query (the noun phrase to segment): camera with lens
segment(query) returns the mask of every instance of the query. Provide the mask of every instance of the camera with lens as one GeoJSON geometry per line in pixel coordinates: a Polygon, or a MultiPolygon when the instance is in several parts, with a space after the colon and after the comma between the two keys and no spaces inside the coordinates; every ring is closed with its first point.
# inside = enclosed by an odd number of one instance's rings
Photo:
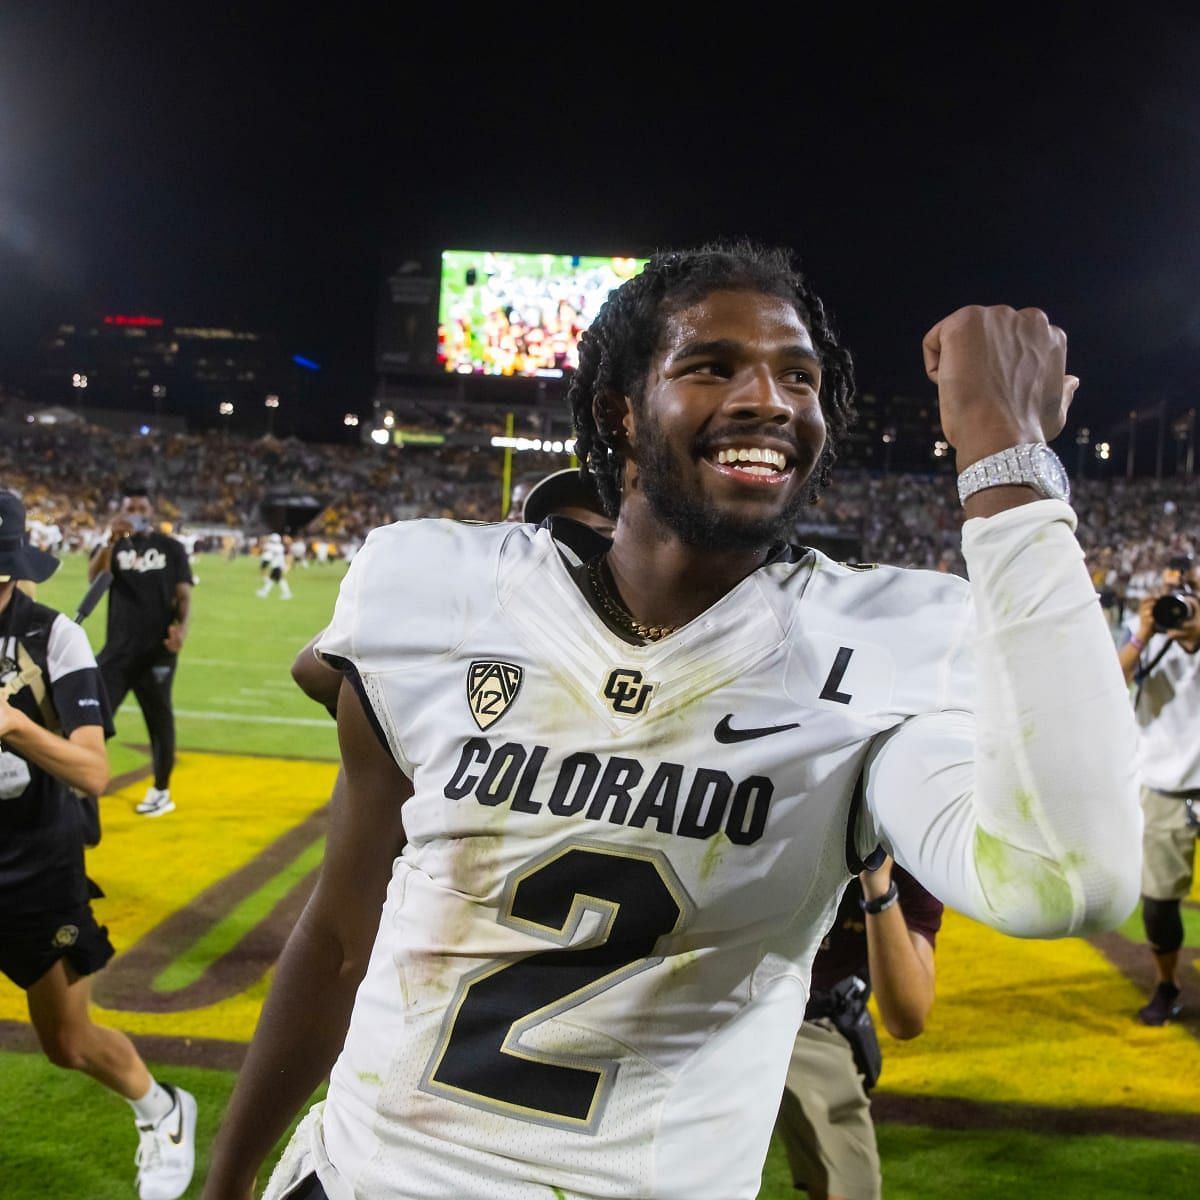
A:
{"type": "Polygon", "coordinates": [[[862,1076],[864,1089],[870,1090],[878,1081],[882,1068],[882,1056],[872,1017],[867,1005],[870,989],[866,981],[855,974],[844,978],[827,991],[814,991],[806,1013],[806,1019],[828,1019],[850,1045],[856,1068],[862,1076]]]}
{"type": "Polygon", "coordinates": [[[1160,596],[1153,604],[1152,615],[1155,626],[1160,630],[1167,631],[1178,629],[1200,616],[1200,597],[1189,591],[1179,590],[1160,596]]]}

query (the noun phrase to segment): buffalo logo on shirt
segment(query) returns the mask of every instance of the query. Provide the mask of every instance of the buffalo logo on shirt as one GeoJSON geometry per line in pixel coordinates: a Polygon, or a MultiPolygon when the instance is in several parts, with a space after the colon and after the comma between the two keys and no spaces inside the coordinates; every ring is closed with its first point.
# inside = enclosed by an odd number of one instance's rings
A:
{"type": "Polygon", "coordinates": [[[140,554],[134,549],[119,550],[116,555],[119,570],[141,573],[166,569],[167,563],[166,555],[159,549],[151,547],[140,554]]]}
{"type": "Polygon", "coordinates": [[[508,710],[519,692],[523,676],[523,669],[513,664],[501,661],[475,661],[468,666],[467,693],[470,710],[477,725],[481,730],[486,729],[508,710]]]}

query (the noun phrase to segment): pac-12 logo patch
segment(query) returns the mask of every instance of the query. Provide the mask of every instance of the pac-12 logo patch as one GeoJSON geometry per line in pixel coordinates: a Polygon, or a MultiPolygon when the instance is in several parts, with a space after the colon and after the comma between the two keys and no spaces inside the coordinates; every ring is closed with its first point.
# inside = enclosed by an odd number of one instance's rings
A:
{"type": "Polygon", "coordinates": [[[467,696],[473,718],[481,730],[486,729],[508,709],[518,694],[523,678],[523,668],[510,663],[499,661],[479,661],[470,663],[467,680],[467,696]]]}
{"type": "Polygon", "coordinates": [[[641,672],[635,669],[615,668],[609,674],[602,693],[614,713],[622,717],[631,717],[639,715],[646,709],[655,685],[644,681],[641,672]]]}

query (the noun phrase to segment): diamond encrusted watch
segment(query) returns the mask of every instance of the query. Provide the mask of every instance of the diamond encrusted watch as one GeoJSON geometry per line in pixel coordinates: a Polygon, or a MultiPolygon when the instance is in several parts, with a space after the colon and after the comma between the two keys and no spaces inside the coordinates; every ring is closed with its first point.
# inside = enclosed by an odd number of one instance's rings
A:
{"type": "Polygon", "coordinates": [[[1016,484],[1030,486],[1042,497],[1069,501],[1070,495],[1069,479],[1061,460],[1044,442],[1019,444],[983,458],[972,464],[959,474],[957,483],[960,502],[964,504],[971,495],[990,487],[1016,484]]]}

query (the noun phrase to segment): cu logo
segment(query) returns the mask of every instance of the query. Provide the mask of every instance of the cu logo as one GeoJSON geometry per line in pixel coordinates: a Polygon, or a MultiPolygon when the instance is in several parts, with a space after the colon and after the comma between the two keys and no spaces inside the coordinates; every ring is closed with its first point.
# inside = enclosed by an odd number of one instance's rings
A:
{"type": "Polygon", "coordinates": [[[642,674],[639,670],[617,668],[611,672],[603,690],[603,694],[614,713],[620,716],[630,717],[638,715],[645,710],[648,705],[654,685],[650,683],[644,683],[642,674]]]}

